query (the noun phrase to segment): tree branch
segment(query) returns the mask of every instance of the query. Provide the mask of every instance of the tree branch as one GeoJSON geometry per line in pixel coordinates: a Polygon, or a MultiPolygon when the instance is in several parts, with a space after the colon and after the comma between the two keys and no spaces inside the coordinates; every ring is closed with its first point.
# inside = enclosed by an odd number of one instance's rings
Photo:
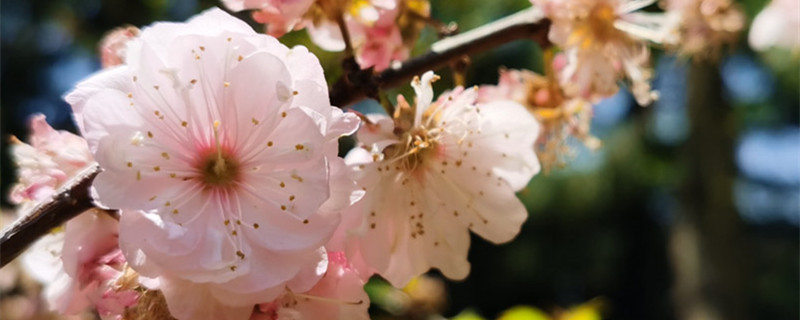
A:
{"type": "Polygon", "coordinates": [[[409,60],[376,74],[370,69],[360,70],[358,74],[345,75],[332,86],[330,93],[331,105],[342,107],[349,105],[367,97],[376,98],[378,89],[387,89],[406,84],[416,75],[420,75],[429,70],[434,70],[450,65],[452,61],[459,59],[464,56],[486,51],[507,43],[522,39],[530,39],[535,41],[543,48],[549,47],[550,43],[547,37],[550,25],[550,21],[544,18],[543,13],[535,6],[472,30],[435,42],[428,53],[409,60]]]}
{"type": "Polygon", "coordinates": [[[53,229],[65,223],[79,214],[95,207],[90,192],[90,186],[96,175],[101,171],[96,163],[82,171],[69,181],[53,195],[50,201],[41,203],[34,208],[30,214],[23,217],[3,229],[0,239],[0,267],[4,266],[15,258],[30,245],[53,229]]]}
{"type": "MultiPolygon", "coordinates": [[[[331,104],[338,106],[346,106],[366,97],[377,97],[377,90],[391,88],[408,83],[414,76],[450,65],[453,61],[469,55],[488,50],[510,42],[522,39],[532,39],[544,48],[551,46],[546,36],[551,25],[539,9],[532,7],[507,17],[461,34],[443,39],[433,44],[429,52],[421,56],[408,60],[397,66],[376,74],[372,69],[358,70],[339,79],[332,87],[330,94],[331,104]]],[[[35,207],[31,213],[3,229],[0,239],[0,268],[10,262],[39,238],[81,213],[96,207],[90,193],[90,185],[101,169],[95,164],[82,172],[60,189],[50,200],[35,207]]]]}

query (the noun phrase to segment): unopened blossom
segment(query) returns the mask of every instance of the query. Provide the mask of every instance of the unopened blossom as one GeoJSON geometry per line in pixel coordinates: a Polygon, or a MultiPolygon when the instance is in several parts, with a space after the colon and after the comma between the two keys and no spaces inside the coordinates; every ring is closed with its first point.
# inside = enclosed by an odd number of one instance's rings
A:
{"type": "Polygon", "coordinates": [[[409,53],[424,23],[425,17],[429,16],[430,8],[427,0],[351,0],[347,1],[315,0],[282,1],[274,0],[223,0],[224,4],[233,11],[254,10],[253,16],[256,21],[267,25],[267,32],[272,35],[278,37],[291,30],[308,29],[312,41],[323,49],[330,51],[343,51],[346,47],[339,23],[340,18],[348,32],[355,57],[361,68],[373,67],[377,70],[384,70],[394,61],[401,61],[408,58],[409,53]]]}
{"type": "Polygon", "coordinates": [[[100,57],[103,68],[106,68],[122,64],[126,53],[127,42],[136,37],[139,32],[138,28],[131,26],[117,28],[107,33],[103,38],[99,46],[100,57]]]}
{"type": "Polygon", "coordinates": [[[251,320],[313,320],[317,319],[344,320],[368,320],[369,298],[363,288],[364,282],[359,275],[357,270],[349,264],[343,252],[328,252],[328,268],[323,278],[312,288],[305,292],[297,292],[287,291],[274,301],[259,305],[258,310],[252,315],[251,320]]]}
{"type": "Polygon", "coordinates": [[[758,51],[763,51],[771,47],[776,47],[788,49],[797,52],[800,50],[800,35],[797,30],[800,30],[800,2],[793,0],[772,0],[755,18],[752,23],[748,37],[749,45],[758,51]]]}
{"type": "Polygon", "coordinates": [[[608,97],[616,93],[619,88],[617,83],[621,80],[625,81],[639,104],[646,105],[658,97],[649,84],[652,73],[649,63],[648,41],[656,43],[671,43],[676,41],[675,26],[675,17],[656,13],[639,12],[638,10],[653,4],[656,0],[530,0],[533,4],[543,9],[546,15],[552,22],[549,39],[564,50],[568,62],[559,77],[565,89],[572,94],[579,95],[591,100],[608,97]]]}
{"type": "Polygon", "coordinates": [[[688,55],[703,57],[716,55],[725,46],[734,44],[737,40],[746,23],[744,14],[734,0],[665,0],[665,9],[679,17],[679,35],[680,39],[677,45],[681,53],[688,55]]]}
{"type": "Polygon", "coordinates": [[[103,170],[94,181],[101,204],[122,210],[120,244],[130,264],[143,276],[155,279],[145,287],[162,290],[171,314],[180,319],[246,319],[254,305],[275,299],[288,286],[294,290],[309,289],[325,272],[319,252],[339,222],[337,210],[356,199],[346,174],[335,174],[342,161],[337,155],[338,137],[354,132],[359,119],[330,106],[327,89],[320,62],[303,47],[286,48],[273,37],[256,33],[247,24],[218,9],[211,9],[183,23],[158,23],[143,29],[139,37],[128,44],[125,65],[101,72],[79,84],[65,99],[72,105],[78,124],[103,170]],[[181,288],[192,288],[198,294],[185,295],[181,288]],[[218,312],[206,313],[204,308],[213,308],[218,312]]]}
{"type": "Polygon", "coordinates": [[[497,86],[485,85],[480,87],[478,101],[485,103],[498,100],[513,100],[525,106],[535,117],[541,125],[541,132],[534,147],[543,167],[547,170],[563,165],[564,159],[569,156],[570,150],[566,143],[567,137],[573,137],[584,143],[588,147],[596,150],[600,145],[600,140],[590,134],[590,127],[593,110],[592,103],[580,97],[570,96],[565,93],[556,77],[556,72],[552,72],[546,77],[527,70],[512,70],[502,69],[500,74],[497,86]]]}
{"type": "Polygon", "coordinates": [[[457,88],[433,102],[432,82],[436,79],[431,71],[412,82],[417,98],[416,106],[410,107],[401,96],[393,118],[380,115],[369,115],[370,123],[359,130],[358,136],[361,146],[351,151],[344,160],[361,176],[357,180],[367,193],[362,200],[343,214],[346,220],[341,230],[349,259],[358,267],[363,262],[365,272],[377,272],[397,287],[402,287],[413,277],[436,267],[450,279],[464,279],[470,268],[467,256],[470,241],[468,229],[494,243],[504,243],[515,237],[527,216],[525,208],[513,193],[523,188],[541,168],[532,148],[539,130],[536,120],[520,104],[510,101],[500,101],[484,104],[475,104],[477,89],[457,88]]]}

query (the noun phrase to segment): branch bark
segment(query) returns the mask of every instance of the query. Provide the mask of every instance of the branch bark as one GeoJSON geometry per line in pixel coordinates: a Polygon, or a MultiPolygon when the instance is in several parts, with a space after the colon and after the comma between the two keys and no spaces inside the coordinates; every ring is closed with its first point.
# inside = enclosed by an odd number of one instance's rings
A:
{"type": "MultiPolygon", "coordinates": [[[[377,97],[378,89],[387,89],[408,83],[414,76],[447,66],[452,62],[465,56],[488,50],[510,42],[522,39],[532,39],[544,48],[551,46],[547,38],[550,23],[538,8],[533,7],[464,33],[443,39],[433,44],[431,50],[427,53],[379,73],[374,73],[372,69],[356,70],[339,79],[330,90],[331,105],[343,107],[367,97],[377,97]]],[[[89,190],[94,177],[101,171],[98,166],[94,165],[66,184],[51,200],[36,207],[30,215],[22,218],[3,230],[0,239],[0,267],[4,266],[42,236],[81,213],[95,207],[89,190]]]]}
{"type": "Polygon", "coordinates": [[[29,215],[25,216],[3,229],[0,239],[0,267],[4,266],[15,258],[30,245],[53,229],[65,223],[79,214],[95,207],[90,192],[91,183],[100,171],[99,165],[95,164],[81,171],[76,177],[69,181],[47,202],[42,203],[36,206],[29,215]]]}
{"type": "Polygon", "coordinates": [[[427,71],[441,68],[464,56],[486,51],[504,44],[523,39],[530,39],[535,41],[544,49],[551,45],[547,37],[550,27],[550,21],[544,18],[544,14],[536,6],[527,9],[472,30],[435,42],[432,46],[430,51],[418,57],[410,59],[376,74],[372,69],[359,70],[354,74],[345,75],[332,86],[330,93],[331,104],[335,106],[344,107],[368,97],[377,99],[377,91],[407,84],[415,76],[420,75],[427,71]]]}

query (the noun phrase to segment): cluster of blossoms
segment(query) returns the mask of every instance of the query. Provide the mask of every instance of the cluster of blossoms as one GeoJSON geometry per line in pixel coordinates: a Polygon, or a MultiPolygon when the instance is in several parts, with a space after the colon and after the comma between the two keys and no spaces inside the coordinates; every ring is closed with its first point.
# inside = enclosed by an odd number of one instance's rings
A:
{"type": "Polygon", "coordinates": [[[358,118],[329,106],[327,89],[319,62],[302,47],[288,49],[273,38],[257,34],[244,23],[218,10],[211,10],[184,24],[159,23],[147,28],[127,44],[125,63],[100,73],[79,84],[65,99],[72,105],[76,121],[103,171],[93,182],[99,199],[104,206],[121,209],[119,245],[129,264],[143,279],[143,287],[161,290],[172,315],[178,318],[243,319],[253,313],[253,306],[279,299],[288,293],[306,293],[328,274],[328,254],[323,246],[339,222],[338,210],[361,196],[347,176],[343,161],[336,156],[338,136],[352,133],[358,126],[358,118]]]}
{"type": "Polygon", "coordinates": [[[599,148],[601,142],[590,134],[590,123],[594,104],[617,93],[621,82],[625,82],[638,103],[642,105],[650,105],[659,95],[651,88],[652,71],[649,65],[651,44],[674,45],[678,39],[677,28],[678,16],[673,13],[648,13],[639,10],[655,3],[654,0],[531,0],[552,22],[548,37],[561,51],[557,54],[552,50],[546,51],[545,76],[526,70],[501,70],[497,86],[485,85],[480,90],[479,101],[491,101],[501,99],[513,100],[525,106],[542,125],[542,133],[534,146],[545,169],[561,166],[570,152],[565,142],[569,138],[576,138],[591,149],[599,148]]]}
{"type": "Polygon", "coordinates": [[[601,145],[589,132],[593,104],[616,93],[624,82],[642,106],[658,98],[650,86],[649,44],[673,47],[682,39],[685,48],[693,48],[686,33],[728,42],[740,21],[731,4],[722,0],[671,2],[668,14],[640,12],[656,0],[531,0],[552,22],[549,38],[561,51],[547,51],[544,76],[525,70],[501,70],[498,85],[453,88],[434,99],[433,83],[439,78],[430,71],[413,80],[414,100],[399,95],[389,114],[358,115],[332,106],[320,61],[303,46],[288,48],[273,37],[306,28],[316,44],[331,51],[349,49],[362,68],[384,69],[409,57],[409,49],[429,18],[430,4],[425,0],[223,0],[231,11],[252,10],[255,21],[266,24],[269,35],[261,34],[218,8],[209,10],[184,23],[157,23],[140,30],[130,26],[112,31],[100,46],[104,70],[81,82],[67,97],[82,137],[51,129],[42,116],[33,117],[31,146],[15,140],[14,149],[21,179],[10,195],[23,215],[38,203],[45,202],[82,170],[99,165],[101,169],[92,186],[98,205],[112,210],[91,209],[43,239],[24,259],[37,278],[47,284],[46,297],[52,309],[71,315],[91,308],[105,319],[368,319],[369,300],[362,286],[375,273],[399,288],[433,268],[449,279],[464,279],[469,273],[470,231],[497,245],[512,240],[519,232],[528,212],[516,196],[540,170],[561,163],[567,137],[576,137],[593,149],[601,145]],[[340,159],[338,138],[355,134],[359,144],[340,159]]]}
{"type": "Polygon", "coordinates": [[[51,129],[41,116],[33,119],[32,146],[18,142],[15,150],[22,180],[14,190],[14,200],[34,203],[44,201],[80,169],[99,165],[102,170],[92,183],[97,203],[114,211],[94,209],[67,223],[62,232],[45,239],[24,259],[33,261],[47,287],[47,299],[53,309],[68,315],[92,309],[106,319],[162,318],[195,319],[366,319],[369,301],[362,284],[377,272],[398,287],[435,267],[451,279],[463,279],[468,273],[469,230],[497,244],[514,238],[528,214],[516,195],[540,169],[533,147],[538,134],[538,122],[518,103],[511,101],[478,102],[478,88],[456,88],[434,101],[432,83],[438,78],[430,71],[412,83],[418,97],[412,107],[401,96],[394,116],[377,115],[358,116],[331,106],[320,62],[302,46],[289,48],[218,9],[209,10],[185,23],[157,23],[138,31],[129,28],[113,33],[101,48],[107,68],[82,82],[67,96],[83,138],[51,129]],[[338,157],[338,138],[357,131],[360,145],[344,158],[338,157]]]}
{"type": "Polygon", "coordinates": [[[745,17],[734,1],[728,0],[669,0],[664,3],[668,10],[680,16],[680,22],[679,31],[681,39],[680,43],[680,51],[685,54],[695,56],[701,56],[716,55],[723,46],[733,44],[738,38],[739,34],[745,25],[745,17]]]}
{"type": "Polygon", "coordinates": [[[566,63],[559,73],[559,78],[565,90],[571,95],[590,99],[605,98],[619,91],[618,80],[626,80],[637,102],[643,105],[649,104],[658,97],[649,84],[653,72],[649,68],[649,53],[648,42],[659,43],[675,42],[674,31],[670,16],[663,14],[641,12],[637,10],[653,4],[654,0],[530,0],[534,5],[540,7],[553,22],[549,35],[550,40],[564,51],[566,63]]]}
{"type": "MultiPolygon", "coordinates": [[[[38,242],[32,251],[24,257],[23,264],[38,281],[49,284],[44,293],[53,309],[66,314],[78,313],[93,305],[101,316],[122,313],[126,307],[134,305],[138,298],[135,275],[128,271],[124,258],[117,244],[118,222],[108,214],[98,209],[92,209],[67,223],[64,227],[53,231],[38,242]]],[[[57,131],[48,125],[43,115],[36,115],[31,119],[30,126],[32,132],[29,145],[12,137],[12,151],[19,169],[20,179],[11,192],[10,200],[18,205],[18,215],[25,216],[36,205],[54,196],[59,188],[69,183],[70,179],[95,164],[85,139],[67,132],[57,131]]]]}
{"type": "Polygon", "coordinates": [[[545,55],[545,76],[526,70],[502,70],[497,86],[483,86],[479,100],[486,101],[510,99],[526,106],[542,125],[542,132],[536,144],[537,153],[545,169],[561,165],[569,150],[565,143],[567,138],[576,138],[591,149],[600,148],[601,142],[590,134],[590,124],[594,104],[617,93],[620,83],[625,83],[639,105],[648,105],[658,98],[658,93],[652,90],[650,83],[653,72],[650,66],[650,46],[656,45],[668,49],[680,49],[682,53],[695,56],[710,56],[723,46],[734,42],[744,25],[742,12],[732,2],[723,0],[672,0],[663,2],[666,12],[646,12],[641,9],[656,5],[656,0],[530,0],[553,22],[547,37],[561,51],[548,50],[545,55]]]}
{"type": "Polygon", "coordinates": [[[430,13],[430,6],[427,0],[223,0],[224,4],[233,11],[254,10],[253,17],[256,21],[267,25],[267,32],[275,37],[279,37],[291,30],[307,29],[312,41],[323,49],[330,51],[341,51],[350,46],[359,65],[363,68],[373,67],[377,70],[387,69],[393,61],[401,61],[408,58],[410,50],[430,13]],[[342,32],[347,32],[347,38],[342,32]]]}

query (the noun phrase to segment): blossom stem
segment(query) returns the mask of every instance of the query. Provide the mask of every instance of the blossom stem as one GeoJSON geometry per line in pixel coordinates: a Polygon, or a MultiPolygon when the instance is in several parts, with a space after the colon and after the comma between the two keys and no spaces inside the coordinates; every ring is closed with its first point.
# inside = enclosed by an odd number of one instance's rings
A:
{"type": "Polygon", "coordinates": [[[562,96],[562,90],[557,75],[554,65],[555,56],[555,52],[554,48],[549,48],[546,50],[544,50],[544,63],[545,75],[548,80],[548,89],[550,98],[548,102],[548,106],[561,106],[563,101],[562,96]]]}
{"type": "Polygon", "coordinates": [[[466,86],[466,73],[469,66],[471,62],[469,56],[465,55],[451,63],[450,67],[452,71],[455,85],[460,86],[466,86]]]}
{"type": "Polygon", "coordinates": [[[343,42],[345,43],[345,52],[346,58],[354,57],[354,52],[351,37],[344,18],[344,13],[340,13],[336,15],[336,21],[342,35],[343,42]]]}
{"type": "Polygon", "coordinates": [[[376,74],[371,69],[361,70],[362,73],[369,73],[367,77],[349,77],[353,79],[365,79],[363,83],[350,81],[346,78],[340,78],[331,88],[330,95],[332,105],[343,107],[349,105],[369,96],[368,89],[373,88],[386,89],[405,84],[416,75],[448,66],[456,59],[469,55],[485,51],[516,40],[525,39],[531,39],[535,41],[543,48],[551,47],[547,36],[551,22],[546,19],[540,9],[535,6],[527,9],[472,30],[435,42],[428,53],[406,61],[376,74]]]}
{"type": "Polygon", "coordinates": [[[439,38],[442,38],[454,35],[458,33],[458,25],[453,22],[446,24],[436,19],[426,16],[420,14],[412,10],[407,11],[409,17],[416,20],[421,21],[435,29],[439,38]]]}

